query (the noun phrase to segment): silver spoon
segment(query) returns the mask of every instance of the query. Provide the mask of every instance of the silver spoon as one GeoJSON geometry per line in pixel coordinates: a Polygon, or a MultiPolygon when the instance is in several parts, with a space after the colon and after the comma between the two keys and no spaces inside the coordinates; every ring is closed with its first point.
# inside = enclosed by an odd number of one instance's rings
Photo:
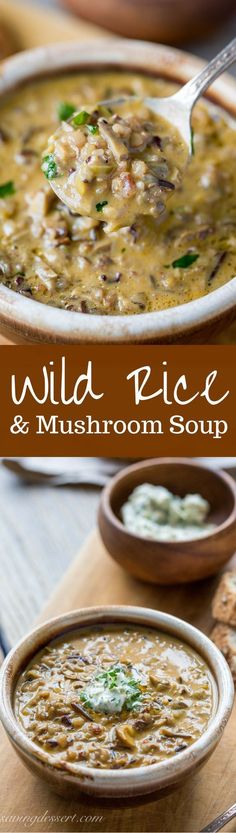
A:
{"type": "MultiPolygon", "coordinates": [[[[144,97],[143,102],[147,108],[163,118],[176,127],[183,138],[188,147],[190,156],[193,150],[191,123],[191,117],[193,108],[199,98],[215,79],[225,71],[236,59],[236,37],[228,45],[221,50],[209,64],[172,96],[160,98],[154,97],[144,97]]],[[[126,98],[108,100],[102,104],[113,105],[129,100],[126,98]]],[[[134,101],[135,96],[131,96],[130,101],[134,101]]]]}
{"type": "Polygon", "coordinates": [[[230,821],[236,816],[236,803],[229,808],[221,814],[202,830],[200,833],[216,833],[220,830],[230,821]]]}
{"type": "MultiPolygon", "coordinates": [[[[160,117],[177,129],[179,135],[184,143],[179,174],[183,175],[188,159],[193,154],[193,140],[191,124],[191,117],[193,108],[199,97],[220,74],[231,64],[236,60],[236,37],[206,67],[172,96],[163,98],[151,97],[140,98],[135,96],[121,97],[100,102],[96,106],[103,105],[115,107],[131,101],[137,100],[146,106],[149,111],[160,117]]],[[[125,225],[130,225],[130,213],[129,206],[127,215],[120,211],[120,205],[116,206],[110,204],[108,215],[108,200],[103,203],[96,203],[97,192],[92,194],[91,207],[88,200],[81,195],[74,172],[70,170],[59,176],[54,172],[53,167],[57,168],[52,151],[58,140],[60,146],[61,133],[65,132],[66,137],[71,120],[74,126],[75,118],[84,114],[76,113],[67,125],[61,127],[49,141],[49,148],[43,160],[42,169],[50,181],[51,186],[58,197],[74,212],[97,218],[96,211],[101,211],[105,205],[104,219],[108,223],[107,230],[111,231],[120,226],[121,222],[125,225]],[[53,166],[50,172],[49,165],[53,166]],[[119,213],[116,214],[115,207],[119,213]]],[[[115,157],[117,156],[117,136],[115,142],[111,136],[113,142],[115,157]]],[[[104,131],[111,128],[102,126],[104,131]]],[[[170,195],[167,189],[166,200],[170,195]]]]}

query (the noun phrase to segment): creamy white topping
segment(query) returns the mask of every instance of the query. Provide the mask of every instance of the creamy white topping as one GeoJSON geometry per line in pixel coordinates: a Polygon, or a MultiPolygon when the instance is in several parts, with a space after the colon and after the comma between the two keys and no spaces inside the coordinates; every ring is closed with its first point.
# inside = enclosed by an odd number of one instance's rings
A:
{"type": "Polygon", "coordinates": [[[84,688],[81,695],[81,699],[86,707],[90,708],[97,712],[101,712],[107,714],[112,714],[121,713],[124,708],[130,710],[135,708],[140,699],[140,690],[136,679],[120,665],[110,667],[107,671],[103,671],[94,678],[89,685],[84,688]]]}
{"type": "Polygon", "coordinates": [[[209,502],[198,494],[188,494],[183,498],[173,494],[165,487],[144,483],[139,486],[132,492],[127,501],[121,508],[121,517],[126,528],[131,532],[143,537],[163,541],[182,541],[203,537],[216,528],[214,524],[205,522],[210,510],[209,502]]]}

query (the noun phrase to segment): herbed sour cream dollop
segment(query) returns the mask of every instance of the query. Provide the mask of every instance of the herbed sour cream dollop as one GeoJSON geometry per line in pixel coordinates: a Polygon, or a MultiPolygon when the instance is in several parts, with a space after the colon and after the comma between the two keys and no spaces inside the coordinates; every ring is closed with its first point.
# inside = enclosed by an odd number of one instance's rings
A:
{"type": "Polygon", "coordinates": [[[83,690],[80,697],[85,707],[101,713],[110,714],[120,714],[123,709],[131,710],[136,708],[140,704],[141,692],[140,687],[136,679],[132,678],[132,673],[120,664],[115,665],[117,666],[112,666],[107,670],[97,674],[87,686],[83,690]]]}
{"type": "Polygon", "coordinates": [[[121,508],[121,515],[124,525],[131,533],[154,540],[167,541],[185,541],[203,537],[214,530],[216,524],[208,523],[207,519],[210,509],[208,501],[198,494],[188,494],[183,498],[173,494],[165,487],[144,483],[134,489],[127,501],[121,508]]]}

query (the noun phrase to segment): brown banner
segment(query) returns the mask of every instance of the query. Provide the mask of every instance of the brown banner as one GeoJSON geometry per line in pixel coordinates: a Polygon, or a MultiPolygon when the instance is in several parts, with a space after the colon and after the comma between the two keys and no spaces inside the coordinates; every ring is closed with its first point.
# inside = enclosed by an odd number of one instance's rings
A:
{"type": "Polygon", "coordinates": [[[37,346],[1,347],[1,379],[0,456],[42,455],[146,457],[158,455],[233,455],[236,451],[236,401],[235,378],[236,346],[86,346],[64,347],[53,345],[37,346]]]}

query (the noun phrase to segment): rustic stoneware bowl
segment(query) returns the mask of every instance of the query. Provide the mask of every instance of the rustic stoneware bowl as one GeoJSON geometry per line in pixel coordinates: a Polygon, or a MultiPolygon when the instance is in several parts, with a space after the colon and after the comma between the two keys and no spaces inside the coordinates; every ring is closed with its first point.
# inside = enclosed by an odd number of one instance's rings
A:
{"type": "MultiPolygon", "coordinates": [[[[202,298],[174,308],[156,312],[122,316],[105,316],[79,313],[47,306],[16,293],[0,284],[0,332],[13,343],[24,343],[28,341],[70,343],[133,343],[204,342],[233,320],[236,314],[236,276],[230,282],[202,298]]],[[[199,59],[172,48],[143,42],[108,39],[104,41],[94,41],[90,44],[72,43],[41,48],[19,54],[5,61],[0,68],[0,97],[33,79],[73,70],[95,70],[112,68],[142,71],[183,84],[202,67],[203,62],[199,59]]],[[[236,116],[236,82],[228,74],[215,83],[211,96],[215,103],[223,107],[232,115],[236,116]]]]}
{"type": "Polygon", "coordinates": [[[106,796],[114,799],[120,797],[133,797],[154,792],[170,791],[179,785],[208,759],[220,739],[231,712],[234,694],[231,674],[223,656],[212,642],[201,632],[184,621],[162,612],[136,607],[111,606],[84,609],[72,612],[51,620],[33,631],[12,650],[4,662],[0,677],[0,715],[5,729],[14,748],[27,767],[44,780],[56,791],[65,795],[74,797],[82,791],[95,796],[106,796]],[[153,765],[123,771],[88,768],[82,764],[75,765],[67,763],[65,768],[56,768],[54,758],[38,748],[24,733],[14,714],[13,702],[15,685],[19,674],[35,653],[46,645],[48,641],[81,626],[94,626],[114,622],[124,625],[131,624],[143,626],[150,626],[178,638],[196,650],[205,661],[211,671],[214,695],[213,713],[207,728],[201,737],[190,747],[169,760],[153,765]]]}
{"type": "Polygon", "coordinates": [[[191,582],[216,574],[235,552],[236,548],[236,485],[231,476],[221,471],[216,471],[183,458],[159,458],[136,463],[124,469],[112,479],[102,492],[99,509],[99,527],[102,539],[110,555],[128,572],[139,579],[158,584],[170,584],[191,582]],[[188,493],[198,493],[208,500],[210,507],[209,521],[216,524],[216,529],[203,538],[182,542],[165,542],[155,541],[132,534],[124,526],[120,517],[120,509],[135,487],[142,483],[149,483],[164,486],[174,493],[183,497],[188,493]]]}

